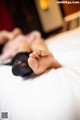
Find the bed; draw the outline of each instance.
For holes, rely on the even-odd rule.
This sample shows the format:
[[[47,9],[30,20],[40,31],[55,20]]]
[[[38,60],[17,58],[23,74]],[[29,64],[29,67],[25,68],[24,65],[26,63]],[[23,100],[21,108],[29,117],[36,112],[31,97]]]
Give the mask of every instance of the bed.
[[[80,27],[70,31],[59,34],[54,37],[49,38],[46,42],[47,45],[50,50],[54,55],[57,60],[62,64],[62,67],[58,69],[52,69],[47,71],[43,74],[37,76],[33,74],[29,76],[23,78],[14,76],[11,71],[11,66],[7,66],[3,65],[0,66],[0,119],[2,120],[2,117],[6,118],[6,120],[80,120]]]

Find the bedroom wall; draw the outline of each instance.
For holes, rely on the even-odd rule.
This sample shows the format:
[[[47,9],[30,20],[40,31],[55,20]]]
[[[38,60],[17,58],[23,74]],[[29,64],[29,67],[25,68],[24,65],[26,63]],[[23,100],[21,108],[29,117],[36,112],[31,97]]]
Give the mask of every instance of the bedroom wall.
[[[63,10],[64,16],[65,16],[69,15],[78,11],[80,11],[80,4],[75,3],[77,4],[61,4],[61,6]],[[77,2],[79,1],[80,3],[80,0],[68,0],[67,1],[69,1],[74,2],[72,1]],[[66,1],[66,0],[62,0],[62,1]]]
[[[57,28],[61,27],[63,24],[63,20],[62,15],[59,4],[57,4],[56,0],[50,0],[49,3],[49,8],[47,10],[43,10],[40,5],[40,0],[35,0],[36,5],[38,12],[41,23],[43,28],[44,32],[49,32],[56,29]]]
[[[52,31],[53,33],[56,29],[57,30],[63,26],[63,20],[61,10],[59,4],[57,4],[56,0],[48,0],[50,1],[50,5],[48,10],[45,10],[45,11],[41,9],[39,2],[41,0],[6,0],[8,1],[7,3],[11,13],[12,14],[15,25],[15,26],[20,27],[23,31],[24,33],[28,33],[34,30],[38,30],[42,33],[42,37],[46,38],[48,36],[52,34]]]

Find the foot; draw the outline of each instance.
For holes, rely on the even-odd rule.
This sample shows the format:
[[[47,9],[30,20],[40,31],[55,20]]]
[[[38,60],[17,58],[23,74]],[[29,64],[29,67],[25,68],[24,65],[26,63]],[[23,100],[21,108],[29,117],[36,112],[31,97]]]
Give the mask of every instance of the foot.
[[[19,35],[23,33],[22,32],[19,28],[15,28],[14,30],[10,32],[11,31],[4,30],[0,31],[0,44],[4,44],[8,41],[13,39]]]
[[[54,58],[52,54],[48,52],[46,52],[42,50],[37,50],[32,53],[30,55],[28,59],[28,63],[30,67],[31,67],[35,74],[41,74],[47,70],[49,68],[55,67],[54,66]]]
[[[7,35],[9,36],[7,36],[9,40],[12,40],[16,38],[17,36],[22,35],[22,32],[20,28],[14,28],[13,31],[9,32],[8,33]]]
[[[6,30],[2,30],[4,31],[0,31],[0,45],[1,45],[7,42],[8,41],[7,32]]]

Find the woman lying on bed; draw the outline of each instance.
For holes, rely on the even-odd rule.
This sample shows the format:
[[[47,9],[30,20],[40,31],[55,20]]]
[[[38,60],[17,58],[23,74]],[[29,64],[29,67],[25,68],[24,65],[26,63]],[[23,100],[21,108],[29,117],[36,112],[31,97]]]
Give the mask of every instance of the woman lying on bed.
[[[33,32],[34,36],[31,33],[32,37],[34,37],[36,38],[35,39],[29,39],[31,38],[27,39],[26,35],[22,35],[22,34],[17,36],[16,39],[14,36],[14,39],[8,42],[3,49],[3,56],[2,54],[1,59],[7,58],[5,57],[6,55],[8,59],[10,57],[12,57],[10,56],[15,57],[13,56],[20,52],[26,52],[30,53],[29,56],[28,60],[28,64],[32,70],[33,70],[35,74],[40,74],[46,71],[47,69],[52,68],[58,68],[62,66],[58,63],[58,62],[50,52],[47,47],[44,41],[39,35],[36,37],[35,37],[35,32],[34,34]],[[19,64],[21,64],[20,60],[18,63]],[[17,46],[16,44],[17,42]]]

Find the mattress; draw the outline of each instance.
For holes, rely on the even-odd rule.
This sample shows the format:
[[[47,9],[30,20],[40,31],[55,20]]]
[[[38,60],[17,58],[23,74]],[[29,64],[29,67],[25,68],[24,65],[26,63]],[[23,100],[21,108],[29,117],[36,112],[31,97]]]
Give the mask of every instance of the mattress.
[[[62,67],[58,69],[51,69],[42,74],[37,76],[33,74],[29,76],[27,76],[23,78],[14,76],[11,71],[11,66],[7,66],[3,65],[0,66],[0,119],[6,116],[2,116],[3,113],[8,115],[6,119],[11,120],[75,120],[80,119],[80,27],[73,30],[59,34],[54,37],[48,38],[46,42],[47,45],[49,49],[55,57],[62,65]]]

